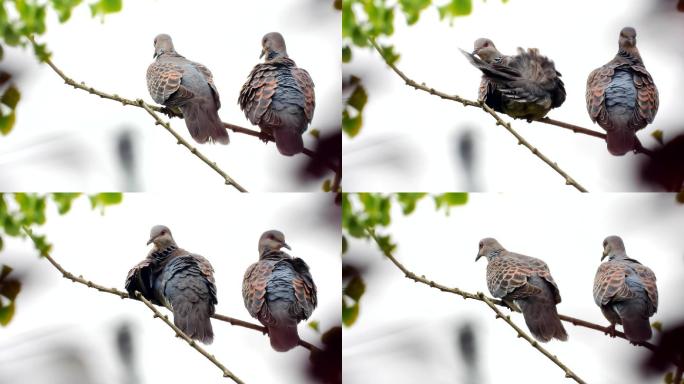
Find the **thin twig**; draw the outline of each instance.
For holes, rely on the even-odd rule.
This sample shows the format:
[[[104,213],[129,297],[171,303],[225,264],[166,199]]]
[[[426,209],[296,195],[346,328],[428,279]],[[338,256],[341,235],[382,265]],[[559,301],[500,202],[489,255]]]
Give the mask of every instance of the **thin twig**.
[[[244,382],[236,376],[214,357],[216,356],[210,354],[199,345],[168,319],[168,315],[163,315],[159,310],[138,291],[135,291],[136,298],[144,303],[150,310],[154,312],[154,317],[159,318],[172,329],[176,332],[176,336],[181,338],[187,342],[192,347],[208,359],[222,371],[224,377],[231,378],[235,383],[244,384]]]
[[[528,149],[536,156],[548,165],[565,179],[566,185],[570,185],[582,192],[587,192],[587,190],[565,172],[554,162],[544,155],[513,129],[510,123],[505,121],[491,108],[482,102],[474,101],[463,98],[457,95],[450,95],[419,83],[411,79],[401,71],[392,63],[390,63],[384,55],[381,48],[373,38],[368,40],[378,52],[389,67],[408,85],[416,89],[421,90],[444,99],[451,100],[462,104],[466,106],[476,107],[484,110],[496,120],[496,124],[503,127],[516,137],[518,143],[524,146]]]
[[[147,104],[141,99],[137,100],[138,105],[150,114],[155,120],[157,125],[160,125],[168,131],[177,139],[177,143],[184,146],[193,154],[199,158],[217,173],[224,178],[225,184],[232,186],[241,192],[246,192],[248,191],[233,179],[214,162],[210,160],[185,140],[176,132],[172,129],[169,123],[162,120],[156,112]]]
[[[54,64],[50,58],[44,58],[44,62],[68,85],[72,86],[76,89],[80,89],[103,98],[113,100],[125,105],[133,106],[151,110],[158,113],[162,113],[170,117],[174,117],[183,118],[183,115],[171,109],[145,103],[140,104],[140,99],[135,100],[124,98],[116,94],[110,94],[96,89],[87,85],[83,82],[77,82],[68,76]],[[223,122],[224,127],[234,132],[251,136],[271,142],[275,141],[272,135],[243,127],[234,124]],[[325,166],[336,174],[341,173],[337,166],[325,160]],[[305,147],[302,153],[312,158],[314,157],[315,152]],[[30,41],[36,48],[37,44],[33,36],[27,35]],[[178,138],[178,133],[173,136]],[[168,128],[170,132],[175,133]]]
[[[586,383],[565,365],[555,356],[542,347],[519,327],[513,323],[509,316],[504,316],[496,306],[506,306],[501,300],[490,298],[479,292],[475,294],[463,291],[457,288],[450,288],[437,283],[422,276],[418,276],[409,270],[398,261],[387,249],[383,248],[373,229],[366,227],[366,232],[376,243],[386,257],[405,274],[406,277],[416,282],[419,282],[442,291],[456,294],[466,299],[472,299],[484,302],[501,318],[509,324],[518,333],[518,337],[522,337],[543,354],[557,365],[564,371],[567,378],[571,378],[580,383]]]
[[[540,345],[538,341],[534,340],[511,320],[510,315],[504,315],[491,300],[482,293],[478,291],[478,296],[496,313],[496,317],[504,320],[508,324],[517,332],[518,336],[524,339],[533,347],[539,351],[564,371],[566,378],[571,378],[578,383],[587,383],[564,364],[554,355],[553,355]]]
[[[77,276],[64,269],[57,261],[47,253],[41,256],[45,258],[53,265],[53,267],[61,273],[63,277],[75,283],[78,283],[97,290],[101,292],[112,294],[118,296],[122,299],[133,299],[127,292],[119,290],[115,288],[109,288],[86,279],[81,275]],[[252,323],[228,316],[216,313],[211,316],[214,319],[226,322],[232,325],[254,330],[267,335],[268,331],[265,327]],[[319,348],[308,342],[300,339],[298,344],[312,352],[322,352]],[[30,228],[22,227],[26,234],[35,242],[34,236]]]
[[[603,332],[606,335],[610,336],[613,331],[615,336],[621,338],[625,340],[628,340],[624,333],[616,330],[612,330],[607,326],[603,326],[583,320],[572,317],[565,315],[559,314],[559,318],[564,321],[571,323],[576,326],[580,326],[592,329]],[[656,346],[648,342],[644,341],[642,342],[629,342],[632,344],[642,346],[654,352]]]

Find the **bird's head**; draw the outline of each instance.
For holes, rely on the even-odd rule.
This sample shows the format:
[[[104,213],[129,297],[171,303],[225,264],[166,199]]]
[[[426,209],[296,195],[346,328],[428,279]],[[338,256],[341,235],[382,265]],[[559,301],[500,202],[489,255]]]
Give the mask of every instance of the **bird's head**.
[[[604,239],[603,244],[603,252],[601,260],[608,256],[610,258],[621,255],[625,255],[625,247],[622,239],[618,236],[612,235],[614,236],[609,236]]]
[[[261,53],[260,58],[266,56],[265,61],[267,62],[275,59],[279,57],[288,57],[285,42],[283,37],[280,33],[276,32],[270,32],[262,37],[262,49]]]
[[[619,47],[623,49],[628,50],[636,47],[636,32],[634,28],[630,27],[625,27],[620,31],[619,40]]]
[[[164,248],[170,245],[174,245],[175,243],[169,228],[163,225],[157,225],[151,228],[149,241],[148,239],[147,244],[148,245],[153,242],[156,248]]]
[[[259,240],[259,254],[261,255],[268,251],[278,251],[283,247],[291,250],[290,246],[285,242],[285,237],[283,233],[277,230],[269,230],[262,234]]]
[[[480,38],[475,41],[474,45],[474,49],[472,52],[473,55],[478,55],[484,62],[490,63],[497,57],[501,55],[491,40],[487,38]]]
[[[167,34],[160,34],[155,37],[154,42],[154,46],[155,50],[154,53],[153,58],[156,58],[162,54],[166,52],[173,52],[174,48],[173,43],[171,37]]]
[[[489,260],[493,257],[499,254],[504,249],[495,238],[483,238],[479,243],[479,248],[477,256],[475,260],[476,262],[480,258],[484,256]]]

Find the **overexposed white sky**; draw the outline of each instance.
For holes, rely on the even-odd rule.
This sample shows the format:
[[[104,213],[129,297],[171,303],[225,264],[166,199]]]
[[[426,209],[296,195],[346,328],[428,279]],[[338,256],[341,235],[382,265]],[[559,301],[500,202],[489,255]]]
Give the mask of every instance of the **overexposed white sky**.
[[[407,27],[403,15],[397,10],[394,36],[378,40],[382,44],[393,44],[401,57],[396,65],[410,78],[444,92],[476,100],[481,73],[466,60],[457,48],[471,51],[475,38],[490,37],[504,54],[514,54],[517,47],[535,47],[554,61],[565,83],[567,98],[563,105],[549,113],[548,117],[603,132],[601,128],[591,122],[585,107],[586,78],[591,71],[612,59],[617,51],[618,33],[623,26],[634,26],[637,31],[638,48],[659,90],[660,107],[654,123],[639,132],[638,136],[646,147],[655,148],[657,142],[648,135],[655,129],[663,129],[666,140],[683,131],[681,122],[684,117],[678,93],[684,83],[681,69],[684,65],[684,53],[679,38],[684,32],[681,13],[675,12],[675,1],[595,0],[560,1],[534,0],[500,2],[474,0],[472,15],[454,19],[453,23],[440,20],[433,6],[424,11],[415,25]],[[457,156],[457,138],[466,132],[473,133],[476,153],[477,191],[572,190],[556,172],[517,143],[514,137],[480,110],[436,97],[408,86],[386,66],[375,50],[354,49],[353,61],[343,66],[344,73],[360,75],[369,94],[361,133],[356,138],[343,138],[345,191],[472,190]],[[590,191],[632,191],[643,188],[633,182],[633,169],[644,155],[611,156],[601,140],[549,125],[518,120],[512,123],[513,128]],[[672,10],[666,14],[653,12],[655,5]]]
[[[59,24],[55,14],[48,14],[48,32],[37,40],[48,44],[54,63],[74,79],[106,92],[153,103],[146,87],[145,74],[153,54],[153,38],[160,33],[170,34],[179,53],[210,68],[222,101],[219,114],[223,121],[259,130],[250,124],[236,103],[240,89],[253,66],[259,62],[262,35],[278,30],[285,38],[290,57],[309,72],[315,84],[316,110],[311,127],[325,134],[340,125],[340,13],[328,2],[305,0],[288,1],[258,0],[243,2],[160,0],[125,1],[122,12],[107,16],[104,22],[92,17],[86,4],[78,7],[67,24]],[[31,50],[5,48],[4,65],[21,71],[18,83],[22,95],[14,131],[0,139],[0,189],[13,191],[96,190],[121,190],[126,188],[115,152],[115,136],[126,128],[132,131],[135,154],[139,161],[137,190],[165,192],[171,179],[180,178],[174,190],[226,190],[221,177],[182,147],[142,109],[124,106],[66,86],[48,66],[38,64]],[[287,191],[320,190],[320,183],[302,184],[293,174],[308,158],[302,154],[289,159],[278,154],[274,144],[266,145],[254,137],[230,133],[231,145],[197,145],[200,150],[249,191]],[[194,145],[183,120],[171,119],[172,127]],[[305,146],[314,149],[314,137],[305,133]]]
[[[681,307],[684,268],[683,207],[674,201],[674,194],[608,194],[556,195],[532,194],[470,194],[467,205],[452,208],[450,216],[435,211],[433,201],[422,201],[412,215],[404,217],[396,203],[392,211],[392,223],[389,228],[377,232],[390,234],[399,247],[393,255],[410,270],[442,284],[472,292],[488,292],[485,276],[487,262],[482,259],[475,263],[478,241],[485,237],[495,237],[510,251],[540,258],[547,262],[561,293],[562,301],[557,307],[560,313],[604,325],[609,325],[594,302],[592,293],[593,281],[602,253],[602,241],[606,236],[616,234],[623,238],[629,256],[650,267],[658,278],[659,309],[650,321],[661,321],[666,328],[684,320],[684,311]],[[569,382],[558,367],[520,338],[483,303],[462,298],[409,280],[388,260],[384,259],[374,243],[351,239],[346,261],[365,269],[366,292],[361,301],[361,312],[355,325],[344,330],[344,383],[465,383],[466,370],[456,346],[456,329],[469,323],[475,330],[480,383],[526,382],[535,384]],[[552,341],[542,345],[588,383],[660,383],[663,377],[643,378],[636,371],[647,350],[632,346],[624,339],[612,339],[596,331],[563,323],[569,335],[568,342]],[[521,314],[511,314],[512,320],[527,330]]]
[[[291,255],[303,258],[308,264],[318,289],[319,305],[309,320],[319,320],[322,331],[340,323],[340,264],[339,215],[331,212],[330,202],[324,194],[252,194],[229,199],[224,193],[202,195],[178,194],[127,194],[120,205],[109,207],[104,216],[91,210],[87,198],[81,197],[67,216],[59,216],[53,204],[48,207],[47,224],[34,231],[46,235],[54,245],[52,256],[66,269],[100,284],[123,290],[127,271],[147,255],[150,247],[145,245],[152,225],[163,224],[169,226],[179,246],[207,257],[214,267],[218,294],[217,313],[255,322],[244,307],[241,290],[244,271],[258,259],[257,244],[262,231],[273,229],[282,230],[292,248]],[[1,262],[15,267],[16,276],[22,276],[23,288],[17,299],[16,315],[9,326],[2,329],[0,344],[0,382],[55,383],[58,378],[39,380],[41,372],[30,369],[59,342],[73,343],[92,358],[93,369],[98,369],[95,383],[123,383],[116,358],[112,356],[113,328],[124,320],[132,325],[142,383],[226,383],[219,370],[180,339],[141,303],[98,292],[66,280],[45,260],[39,259],[30,241],[3,237],[5,245]],[[272,350],[267,337],[257,332],[212,319],[215,336],[214,343],[205,348],[246,383],[282,383],[307,382],[303,369],[309,351],[299,347],[287,353],[278,353]],[[299,327],[300,337],[320,346],[320,337],[302,321]]]

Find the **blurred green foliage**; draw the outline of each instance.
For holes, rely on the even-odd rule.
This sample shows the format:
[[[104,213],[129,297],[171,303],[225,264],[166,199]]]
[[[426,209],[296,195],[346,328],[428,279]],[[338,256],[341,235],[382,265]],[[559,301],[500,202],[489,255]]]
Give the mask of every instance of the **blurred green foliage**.
[[[0,195],[0,252],[2,251],[5,237],[24,237],[25,235],[21,228],[39,226],[46,223],[46,210],[50,200],[57,206],[57,212],[61,215],[67,214],[71,209],[73,201],[82,195],[78,193],[56,193],[44,195],[33,193],[9,193]],[[6,326],[12,318],[15,310],[15,300],[21,289],[21,281],[10,277],[13,268],[3,264],[0,270],[0,325]],[[99,209],[102,213],[106,207],[120,203],[124,197],[121,193],[101,193],[89,195],[92,209]],[[32,243],[41,256],[45,255],[50,252],[52,245],[47,240],[46,235],[34,235]]]
[[[416,24],[424,12],[431,9],[436,11],[439,20],[445,20],[453,23],[455,18],[469,15],[472,11],[473,5],[473,0],[400,0],[396,1],[380,0],[342,0],[342,34],[343,38],[342,55],[343,63],[350,63],[353,59],[354,48],[365,48],[370,47],[369,39],[379,39],[393,35],[395,23],[398,14],[403,15],[406,24],[410,26]],[[355,136],[361,131],[363,106],[367,100],[368,96],[358,77],[351,76],[356,85],[345,102],[343,113],[343,130],[350,138]],[[379,43],[383,55],[389,63],[395,63],[400,57],[393,45],[386,45]],[[357,89],[362,89],[364,101],[360,109],[352,103]],[[502,0],[504,4],[508,0]]]
[[[401,210],[402,214],[406,216],[414,213],[418,203],[425,200],[428,195],[427,193],[401,193],[391,194],[369,193],[344,193],[342,197],[342,250],[343,256],[348,250],[348,237],[369,240],[368,230],[375,232],[379,247],[383,253],[391,253],[398,247],[389,234],[380,234],[378,229],[386,229],[392,223],[392,205],[397,203]],[[342,315],[343,324],[348,327],[355,323],[359,315],[361,298],[367,289],[360,271],[352,266],[343,266],[343,282]],[[442,211],[448,216],[452,207],[464,205],[468,200],[468,193],[446,193],[431,195],[436,211]]]
[[[83,0],[0,0],[0,62],[4,57],[4,46],[26,46],[28,42],[27,35],[43,35],[46,31],[46,22],[49,10],[54,11],[60,24],[70,20],[73,9],[81,4]],[[7,135],[12,129],[16,120],[16,108],[20,100],[21,93],[15,85],[10,82],[12,75],[4,71],[0,71],[0,134]],[[122,0],[99,0],[90,3],[92,17],[98,16],[103,17],[107,14],[120,11],[122,7]],[[39,60],[44,61],[50,55],[45,44],[35,44],[34,53]]]

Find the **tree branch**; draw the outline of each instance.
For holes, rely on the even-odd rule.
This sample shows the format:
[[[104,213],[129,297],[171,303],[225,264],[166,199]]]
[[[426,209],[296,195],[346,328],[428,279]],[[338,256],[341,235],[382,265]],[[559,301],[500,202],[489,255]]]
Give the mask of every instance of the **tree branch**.
[[[87,85],[83,82],[78,83],[67,75],[54,64],[50,58],[45,58],[44,61],[66,84],[76,88],[98,96],[101,98],[113,100],[118,102],[125,106],[127,105],[137,107],[144,109],[155,118],[156,124],[161,125],[168,131],[178,140],[178,144],[182,144],[189,150],[223,177],[227,185],[230,185],[242,192],[247,192],[215,164],[216,163],[209,160],[196,149],[189,144],[177,133],[171,128],[169,123],[163,124],[158,117],[152,112],[162,113],[170,117],[174,117],[183,118],[183,115],[171,109],[145,103],[142,99],[135,100],[123,98],[116,94],[110,94],[96,89]],[[251,136],[270,142],[275,142],[272,135],[224,122],[222,122],[224,127],[234,132]],[[335,173],[335,177],[341,178],[341,170],[334,164],[325,160],[325,166]],[[312,158],[314,157],[315,152],[305,147],[302,153]],[[30,41],[35,48],[37,44],[33,36],[27,35]]]
[[[469,100],[456,95],[450,95],[414,81],[406,75],[393,64],[388,61],[384,55],[381,48],[373,38],[368,40],[378,52],[389,67],[408,85],[414,88],[445,99],[457,102],[465,106],[476,107],[482,109],[493,117],[496,121],[496,125],[500,125],[510,132],[518,141],[518,144],[525,146],[528,149],[536,156],[544,162],[565,179],[566,185],[571,185],[581,192],[586,192],[588,191],[577,182],[564,171],[554,162],[540,152],[537,148],[533,146],[516,131],[512,127],[510,123],[503,120],[493,109],[482,102]],[[591,130],[581,128],[579,132]]]
[[[244,382],[236,376],[215,358],[215,356],[210,354],[200,346],[169,320],[167,315],[161,314],[156,307],[139,292],[135,291],[136,298],[141,301],[153,312],[155,318],[159,318],[176,332],[176,336],[181,338],[186,341],[189,345],[203,355],[215,365],[223,372],[223,376],[230,378],[237,384],[244,384]]]
[[[121,291],[115,288],[109,288],[86,279],[81,275],[77,276],[64,269],[57,261],[47,253],[41,256],[46,258],[54,268],[60,272],[64,278],[102,292],[118,296],[122,299],[133,299],[127,292]],[[211,317],[217,320],[223,321],[232,325],[254,330],[266,334],[268,333],[267,328],[259,325],[221,314],[215,313]],[[308,342],[300,339],[298,344],[311,352],[322,352],[319,348]],[[35,242],[31,228],[23,227],[24,232],[28,235],[31,240]]]

